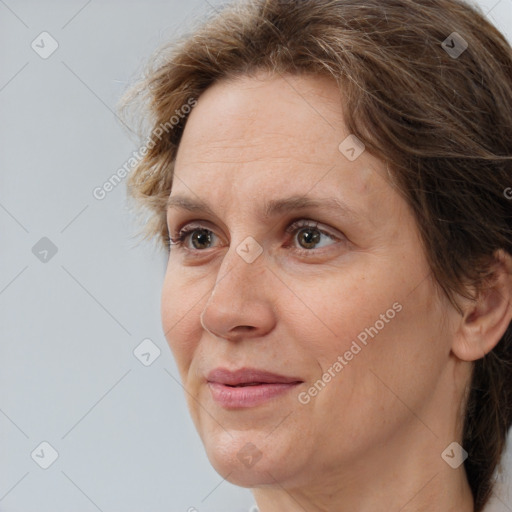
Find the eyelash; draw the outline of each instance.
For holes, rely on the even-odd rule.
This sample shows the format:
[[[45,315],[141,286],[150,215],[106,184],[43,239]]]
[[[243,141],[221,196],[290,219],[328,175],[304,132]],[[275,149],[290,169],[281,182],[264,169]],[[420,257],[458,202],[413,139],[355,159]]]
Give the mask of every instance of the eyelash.
[[[170,237],[170,247],[174,246],[192,253],[206,252],[207,250],[190,249],[184,245],[187,239],[193,232],[203,230],[210,232],[212,231],[200,225],[192,224],[181,229],[178,234],[173,237]],[[338,240],[338,238],[331,234],[317,227],[319,222],[303,220],[292,222],[292,224],[284,231],[288,234],[294,234],[304,228],[308,228],[317,229],[322,234],[328,237],[332,240]],[[295,248],[295,251],[304,256],[314,256],[315,249],[301,249]]]

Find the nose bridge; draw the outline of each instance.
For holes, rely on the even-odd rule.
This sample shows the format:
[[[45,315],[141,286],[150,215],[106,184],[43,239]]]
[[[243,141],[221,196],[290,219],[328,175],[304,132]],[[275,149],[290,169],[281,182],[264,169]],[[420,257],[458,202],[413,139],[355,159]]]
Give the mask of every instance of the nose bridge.
[[[232,330],[239,326],[264,327],[269,325],[273,309],[270,303],[270,297],[266,297],[265,276],[265,263],[261,246],[253,239],[245,239],[236,246],[230,247],[219,268],[216,281],[206,304],[201,314],[201,322],[204,328],[218,336],[227,337]]]
[[[254,239],[250,240],[246,239],[236,246],[230,248],[220,266],[216,281],[208,303],[218,298],[225,293],[240,302],[241,294],[244,300],[257,294],[258,290],[254,289],[255,284],[260,283],[259,290],[261,290],[263,284],[262,279],[265,268],[262,252],[257,250],[259,245]]]

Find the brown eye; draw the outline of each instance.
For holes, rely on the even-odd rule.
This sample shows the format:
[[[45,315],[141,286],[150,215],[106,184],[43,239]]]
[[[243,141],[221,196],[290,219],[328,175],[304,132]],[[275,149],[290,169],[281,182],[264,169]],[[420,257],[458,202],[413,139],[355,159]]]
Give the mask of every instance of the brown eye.
[[[203,249],[208,248],[203,246],[212,242],[211,232],[206,229],[195,229],[190,232],[191,236],[192,244],[194,248],[199,250]]]
[[[315,248],[315,245],[319,243],[321,238],[321,232],[317,228],[307,227],[308,228],[301,229],[298,233],[298,240],[301,246],[307,249],[311,249]]]
[[[326,244],[322,240],[322,236],[327,243],[327,246],[334,245],[343,239],[318,227],[318,223],[313,221],[302,220],[292,223],[285,231],[293,237],[292,249],[304,256],[313,256],[317,253],[316,249],[324,249]],[[196,255],[209,249],[214,247],[217,235],[212,231],[200,225],[188,225],[181,229],[178,235],[170,238],[170,246],[175,246]]]
[[[305,220],[301,220],[291,224],[286,230],[286,233],[291,234],[295,245],[299,245],[295,249],[295,251],[306,256],[310,254],[314,255],[316,249],[321,249],[325,247],[325,243],[320,247],[316,247],[322,243],[322,237],[331,242],[327,245],[332,245],[339,241],[340,239],[334,235],[318,227],[318,223],[316,222]]]
[[[170,245],[190,251],[194,251],[195,250],[200,252],[209,248],[208,245],[212,243],[215,236],[211,230],[201,227],[190,226],[182,229],[176,237],[170,237]],[[192,241],[192,247],[189,247],[188,241],[189,237]]]

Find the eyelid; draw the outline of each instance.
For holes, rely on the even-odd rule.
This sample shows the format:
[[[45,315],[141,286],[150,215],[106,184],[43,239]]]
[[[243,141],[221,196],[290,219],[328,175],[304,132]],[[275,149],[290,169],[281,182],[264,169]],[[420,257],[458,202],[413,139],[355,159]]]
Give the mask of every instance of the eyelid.
[[[218,237],[216,230],[211,227],[211,223],[207,221],[202,220],[198,221],[192,221],[184,223],[183,225],[176,230],[176,235],[179,236],[182,232],[187,231],[187,232],[191,231],[204,229],[210,231]]]
[[[170,224],[168,221],[167,226],[168,232],[170,237],[175,237],[179,236],[182,231],[191,229],[207,229],[215,233],[216,233],[214,226],[211,222],[205,219],[201,219],[197,220],[186,220],[178,223],[176,228],[172,229]]]

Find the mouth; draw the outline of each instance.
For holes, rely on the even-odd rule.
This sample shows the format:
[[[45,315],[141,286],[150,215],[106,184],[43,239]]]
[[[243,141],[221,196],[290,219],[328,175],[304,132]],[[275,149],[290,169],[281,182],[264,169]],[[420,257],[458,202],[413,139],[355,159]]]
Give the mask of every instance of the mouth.
[[[249,383],[244,383],[235,385],[225,384],[226,386],[233,387],[240,387],[255,386],[260,385],[265,383],[259,382],[247,382]]]
[[[218,383],[233,387],[241,386],[267,384],[280,384],[285,383],[304,382],[299,378],[286,376],[266,371],[253,368],[243,368],[232,371],[225,368],[217,368],[209,373],[206,381]]]
[[[212,397],[217,404],[226,409],[234,409],[254,407],[271,401],[275,402],[296,386],[304,382],[300,378],[281,375],[251,368],[243,368],[235,371],[231,371],[224,368],[218,368],[208,374],[207,381]]]

